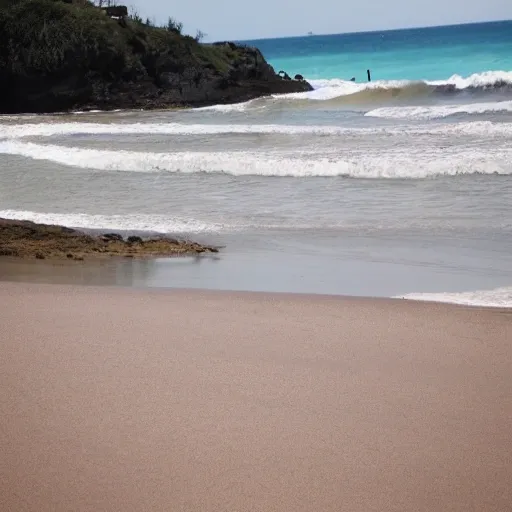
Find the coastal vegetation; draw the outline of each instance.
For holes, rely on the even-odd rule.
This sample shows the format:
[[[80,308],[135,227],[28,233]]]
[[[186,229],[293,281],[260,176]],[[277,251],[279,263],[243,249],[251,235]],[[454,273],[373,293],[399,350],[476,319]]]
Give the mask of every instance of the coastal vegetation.
[[[126,16],[108,16],[107,11],[85,0],[0,0],[0,78],[4,92],[0,98],[0,112],[49,112],[80,108],[165,108],[173,106],[195,106],[242,101],[267,94],[310,90],[310,85],[303,81],[285,80],[278,76],[257,49],[228,43],[201,44],[204,33],[200,31],[193,37],[182,33],[183,25],[171,16],[163,27],[156,26],[148,20],[144,23],[137,13]]]

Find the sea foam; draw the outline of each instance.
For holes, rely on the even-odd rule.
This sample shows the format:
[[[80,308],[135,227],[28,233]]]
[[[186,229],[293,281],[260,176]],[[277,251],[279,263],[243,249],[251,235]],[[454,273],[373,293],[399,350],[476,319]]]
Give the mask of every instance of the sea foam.
[[[223,173],[236,176],[319,177],[347,176],[357,178],[424,178],[442,175],[477,174],[495,174],[512,175],[512,148],[495,149],[491,152],[465,147],[446,149],[433,148],[427,152],[423,149],[398,149],[371,155],[328,154],[309,151],[284,153],[239,151],[155,153],[90,149],[24,142],[17,140],[2,140],[0,144],[0,153],[23,156],[37,160],[45,160],[74,167],[107,171],[201,173]]]
[[[512,87],[512,71],[498,70],[479,73],[464,77],[454,75],[444,80],[431,81],[423,80],[377,80],[370,82],[353,82],[337,78],[330,79],[308,80],[315,90],[303,93],[293,93],[280,96],[274,96],[275,98],[320,100],[331,100],[338,97],[360,95],[360,99],[369,102],[387,98],[391,92],[394,98],[398,96],[417,97],[427,96],[435,93],[449,95],[466,90],[475,91],[489,91]],[[351,98],[352,101],[358,98]]]
[[[114,215],[94,215],[82,213],[56,213],[15,210],[0,210],[0,218],[23,220],[47,224],[55,224],[85,229],[96,229],[139,232],[178,233],[215,233],[221,231],[235,230],[236,226],[187,218],[164,215],[132,214]]]
[[[210,135],[237,134],[264,134],[338,136],[351,134],[366,135],[402,135],[406,134],[423,135],[444,135],[455,136],[459,135],[500,136],[512,136],[512,124],[498,123],[487,121],[477,121],[476,122],[445,124],[438,126],[433,125],[415,126],[380,126],[361,128],[326,125],[292,125],[270,124],[199,124],[177,123],[79,123],[48,123],[0,124],[0,139],[19,139],[29,137],[43,137],[77,135]],[[425,113],[418,107],[405,108],[404,113],[399,109],[375,109],[371,115],[378,116],[395,115],[414,116],[416,112]],[[481,106],[458,106],[461,112],[465,108],[476,111],[486,109]],[[504,102],[503,108],[512,108],[512,102]],[[450,107],[438,107],[441,109]]]
[[[473,306],[488,307],[512,307],[512,287],[501,287],[490,290],[483,290],[449,293],[412,293],[396,297],[401,298],[422,301],[430,301],[450,303]]]
[[[431,120],[444,118],[455,115],[464,114],[478,114],[508,112],[512,112],[512,101],[502,101],[500,102],[492,102],[455,105],[423,106],[385,107],[372,110],[366,113],[365,116],[392,119]]]

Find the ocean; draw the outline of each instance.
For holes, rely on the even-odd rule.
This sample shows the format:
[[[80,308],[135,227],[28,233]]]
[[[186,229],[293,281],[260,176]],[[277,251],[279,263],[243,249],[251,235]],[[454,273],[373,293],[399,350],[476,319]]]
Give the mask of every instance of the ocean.
[[[0,216],[56,223],[88,229],[170,233],[224,246],[216,257],[101,264],[83,279],[126,285],[405,297],[493,306],[512,306],[512,21],[368,33],[302,37],[245,42],[258,47],[276,70],[305,76],[315,91],[253,100],[247,103],[178,111],[141,112],[131,111],[38,115],[0,116]],[[23,266],[23,273],[33,279],[50,279],[43,265]],[[12,266],[0,260],[0,278],[11,278]],[[57,266],[52,277],[69,278],[69,267]],[[367,81],[366,70],[371,69],[372,81]]]

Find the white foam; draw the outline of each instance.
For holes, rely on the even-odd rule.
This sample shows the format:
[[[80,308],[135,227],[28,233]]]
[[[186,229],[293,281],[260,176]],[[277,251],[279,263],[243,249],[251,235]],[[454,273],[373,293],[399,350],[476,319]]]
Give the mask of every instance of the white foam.
[[[71,114],[78,115],[87,114],[106,113],[115,113],[123,111],[121,110],[123,109],[106,110],[92,109],[94,110],[79,111],[75,111],[71,112]]]
[[[310,80],[309,82],[313,87],[314,91],[295,93],[291,93],[279,95],[273,95],[273,98],[280,99],[297,99],[322,100],[327,100],[342,96],[353,94],[363,90],[366,88],[366,84],[357,83],[338,79],[331,79],[329,80]]]
[[[35,119],[40,116],[27,114],[10,115],[4,114],[0,114],[0,122],[7,121],[23,121],[27,119]]]
[[[249,175],[295,177],[326,176],[347,176],[361,178],[424,178],[438,175],[481,174],[512,174],[512,148],[493,148],[490,152],[468,147],[445,149],[432,148],[429,152],[422,148],[390,149],[385,152],[358,154],[351,156],[348,152],[327,154],[323,151],[283,152],[249,152],[245,151],[225,152],[190,152],[156,153],[102,150],[38,144],[16,140],[0,140],[0,153],[23,156],[37,160],[46,160],[74,167],[107,171],[205,173],[223,173],[239,176]]]
[[[236,134],[290,134],[294,135],[303,134],[317,134],[334,135],[347,133],[350,129],[333,126],[270,125],[246,124],[219,125],[209,124],[161,123],[136,123],[130,124],[104,123],[25,123],[27,124],[0,125],[0,138],[14,138],[44,136],[52,136],[82,134],[87,135],[121,135],[134,134],[165,135],[210,135],[231,133]]]
[[[512,112],[512,101],[504,101],[500,102],[492,102],[457,105],[446,105],[422,107],[423,106],[393,107],[385,107],[372,110],[366,113],[365,116],[392,119],[430,120],[443,118],[458,114],[479,114],[503,112]]]
[[[254,105],[254,100],[250,100],[245,102],[230,104],[221,104],[203,107],[199,107],[187,110],[184,110],[184,112],[213,111],[221,113],[244,112],[250,107]]]
[[[404,87],[413,83],[405,80],[397,81],[376,81],[365,83],[360,83],[348,81],[340,79],[326,79],[322,80],[310,80],[309,83],[313,86],[314,90],[309,92],[293,93],[272,96],[275,98],[280,98],[318,100],[329,100],[337,97],[351,95],[365,90],[378,89],[388,89]]]
[[[153,232],[170,234],[187,233],[198,233],[217,232],[228,229],[235,229],[235,227],[219,223],[205,222],[200,220],[160,215],[135,214],[113,215],[93,215],[81,213],[44,213],[31,211],[13,210],[2,210],[0,214],[1,218],[32,221],[38,223],[62,225],[75,228],[90,229],[99,229],[125,231]]]
[[[446,80],[428,81],[427,83],[431,85],[452,85],[459,89],[463,89],[475,87],[481,88],[490,87],[499,82],[507,83],[512,85],[512,71],[500,70],[491,70],[480,73],[476,73],[466,77],[462,77],[459,75],[453,75]]]
[[[512,85],[512,71],[498,70],[494,71],[488,71],[471,75],[467,77],[462,77],[458,75],[453,75],[447,79],[434,81],[422,80],[413,81],[407,80],[377,80],[365,83],[348,81],[336,78],[330,79],[311,79],[307,81],[313,86],[314,91],[281,95],[274,95],[274,98],[320,100],[329,100],[338,97],[354,94],[365,90],[382,89],[397,89],[421,84],[435,86],[453,86],[457,89],[462,90],[469,88],[489,88],[498,83],[504,83]]]
[[[452,303],[464,305],[490,307],[512,307],[512,287],[502,287],[491,290],[483,290],[452,293],[412,293],[397,297],[399,298],[422,301],[430,301]]]
[[[107,123],[39,123],[11,124],[0,124],[0,139],[17,139],[25,137],[42,137],[76,135],[209,135],[236,134],[271,134],[294,135],[320,135],[333,136],[354,134],[371,135],[397,135],[410,134],[425,135],[432,134],[493,136],[502,135],[507,136],[512,135],[512,124],[498,123],[493,123],[489,121],[447,124],[440,126],[409,126],[354,128],[324,125],[235,124],[230,125],[169,123],[135,123],[129,124]],[[378,109],[377,114],[382,110],[383,115],[389,112],[400,112],[390,109]]]
[[[138,214],[106,215],[79,213],[63,213],[11,210],[0,210],[0,218],[31,221],[39,223],[63,225],[71,228],[136,232],[151,232],[167,234],[210,233],[228,232],[232,233],[249,229],[264,229],[279,230],[300,229],[318,229],[318,223],[300,223],[293,219],[287,222],[270,222],[254,220],[248,221],[241,219],[232,219],[228,222],[217,222],[158,214]],[[321,225],[325,229],[347,227],[347,225],[338,222]]]

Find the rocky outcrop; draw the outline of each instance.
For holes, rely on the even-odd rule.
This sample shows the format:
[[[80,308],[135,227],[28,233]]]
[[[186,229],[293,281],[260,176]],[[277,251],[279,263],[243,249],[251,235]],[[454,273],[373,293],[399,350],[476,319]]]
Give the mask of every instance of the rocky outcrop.
[[[64,226],[39,224],[28,221],[0,219],[0,256],[4,256],[20,258],[82,260],[92,258],[110,257],[115,256],[119,257],[142,258],[186,255],[218,252],[218,248],[199,244],[194,242],[166,237],[154,237],[144,239],[138,236],[130,236],[125,239],[118,233],[107,233],[96,236],[90,235]]]
[[[111,19],[104,11],[84,1],[67,3],[57,0],[0,0],[0,32],[4,42],[0,47],[0,82],[4,85],[0,98],[0,113],[27,112],[51,112],[75,109],[160,108],[196,106],[239,102],[270,94],[310,91],[312,86],[303,80],[285,80],[267,63],[259,50],[230,43],[202,44],[191,37],[181,35],[175,30],[148,26],[131,18]]]

